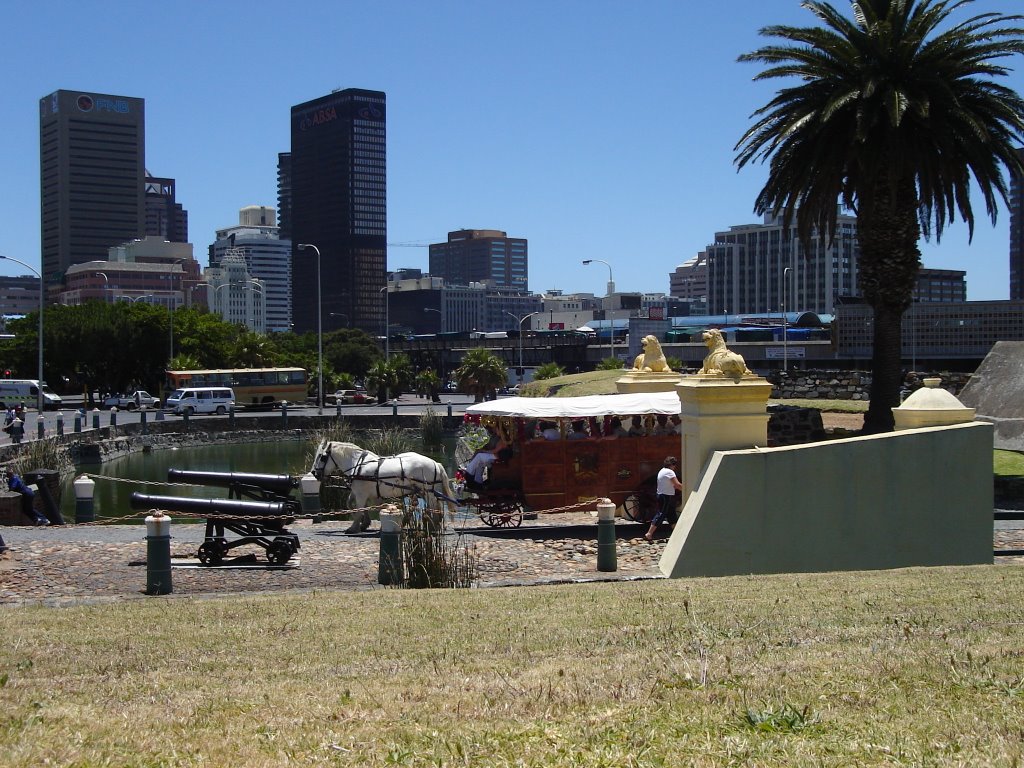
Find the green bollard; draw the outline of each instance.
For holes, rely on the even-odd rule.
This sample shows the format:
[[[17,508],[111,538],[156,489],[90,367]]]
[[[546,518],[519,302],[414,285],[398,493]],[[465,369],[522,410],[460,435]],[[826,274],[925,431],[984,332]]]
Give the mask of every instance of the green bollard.
[[[113,406],[110,411],[110,427],[117,427],[117,418],[118,408],[115,406]]]
[[[81,413],[76,413],[74,419],[74,433],[82,433],[82,421],[83,417]]]
[[[616,537],[615,528],[615,504],[605,497],[597,504],[598,516],[598,533],[597,570],[601,572],[615,572],[617,568]]]
[[[156,511],[145,519],[147,534],[147,581],[146,594],[151,595],[171,594],[172,590],[171,559],[170,552],[170,534],[171,518],[160,511]]]
[[[39,440],[44,439],[45,433],[44,418],[42,413],[37,414],[37,436]]]
[[[229,425],[232,430],[234,430],[236,426],[236,411],[233,402],[229,407]]]
[[[382,585],[393,585],[402,583],[401,525],[402,515],[395,506],[390,505],[380,512],[380,534],[378,583]]]
[[[93,522],[95,518],[94,509],[94,500],[95,482],[85,474],[77,477],[73,483],[73,488],[76,500],[75,513],[75,523],[86,523]]]
[[[64,436],[64,419],[63,412],[58,411],[57,415],[56,428],[58,436]]]
[[[140,415],[141,435],[148,435],[147,410],[145,406],[140,407]]]

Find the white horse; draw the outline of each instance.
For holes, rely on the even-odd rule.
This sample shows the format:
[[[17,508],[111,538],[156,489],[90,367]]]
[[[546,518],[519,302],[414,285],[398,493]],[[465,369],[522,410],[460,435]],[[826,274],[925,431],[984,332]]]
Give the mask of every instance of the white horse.
[[[430,509],[441,509],[442,502],[432,492],[437,490],[449,498],[454,498],[454,492],[445,469],[439,462],[417,453],[407,452],[392,456],[381,457],[352,443],[322,441],[316,452],[311,473],[321,481],[332,475],[339,474],[348,482],[350,489],[350,507],[359,509],[384,500],[413,495],[422,496]],[[446,502],[450,516],[454,516],[456,508],[452,502]]]

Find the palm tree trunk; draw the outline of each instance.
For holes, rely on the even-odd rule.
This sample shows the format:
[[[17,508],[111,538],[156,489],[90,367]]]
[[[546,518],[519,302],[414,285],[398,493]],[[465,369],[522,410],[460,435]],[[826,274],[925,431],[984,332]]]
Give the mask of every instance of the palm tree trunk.
[[[862,433],[873,434],[894,431],[894,418],[891,408],[899,405],[899,392],[902,380],[901,359],[902,309],[879,303],[874,306],[872,379],[869,392],[869,408],[865,415]]]

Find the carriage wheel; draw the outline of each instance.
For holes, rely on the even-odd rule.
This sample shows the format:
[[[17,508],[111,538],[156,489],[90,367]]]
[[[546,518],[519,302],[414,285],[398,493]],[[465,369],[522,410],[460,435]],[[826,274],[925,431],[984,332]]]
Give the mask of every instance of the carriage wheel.
[[[492,527],[503,528],[516,528],[520,526],[522,522],[524,510],[522,504],[518,502],[498,502],[490,506],[489,510],[482,515],[486,523]]]
[[[623,502],[623,510],[625,515],[629,520],[642,523],[648,521],[650,503],[645,494],[639,493],[632,493],[627,496]]]
[[[227,551],[226,543],[221,540],[213,539],[205,542],[199,547],[198,554],[198,558],[203,565],[211,565],[216,566],[222,564]]]
[[[277,537],[271,543],[267,550],[268,561],[272,564],[279,565],[285,564],[291,557],[293,553],[292,543],[287,538]]]

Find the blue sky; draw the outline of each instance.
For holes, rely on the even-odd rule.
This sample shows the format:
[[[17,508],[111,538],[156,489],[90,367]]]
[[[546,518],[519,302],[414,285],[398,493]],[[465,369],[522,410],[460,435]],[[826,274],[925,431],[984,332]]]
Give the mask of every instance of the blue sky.
[[[586,0],[311,2],[234,2],[186,0],[165,4],[60,0],[49,3],[0,0],[6,32],[0,60],[7,85],[0,107],[4,135],[0,185],[0,254],[39,264],[38,99],[60,88],[145,98],[147,168],[156,175],[177,178],[178,200],[188,209],[195,254],[203,265],[215,229],[236,224],[239,207],[256,204],[276,205],[276,157],[289,148],[289,108],[340,87],[383,89],[388,99],[388,240],[393,243],[441,241],[454,228],[495,228],[530,241],[530,289],[604,292],[609,270],[603,265],[581,266],[582,258],[609,261],[619,290],[668,291],[668,273],[729,226],[756,221],[752,203],[766,176],[762,166],[735,171],[733,148],[754,111],[772,96],[774,85],[752,82],[757,66],[737,63],[735,57],[760,45],[757,29],[771,23],[811,24],[815,19],[794,0],[652,0],[645,2]],[[966,270],[970,300],[1008,298],[1008,214],[1004,209],[993,229],[976,197],[977,230],[970,246],[965,224],[951,226],[940,246],[923,245],[925,266]],[[427,248],[390,247],[388,267],[427,267]],[[974,9],[1019,12],[1020,0],[979,0]],[[1007,84],[1024,92],[1024,59]],[[3,274],[24,272],[10,264]]]

